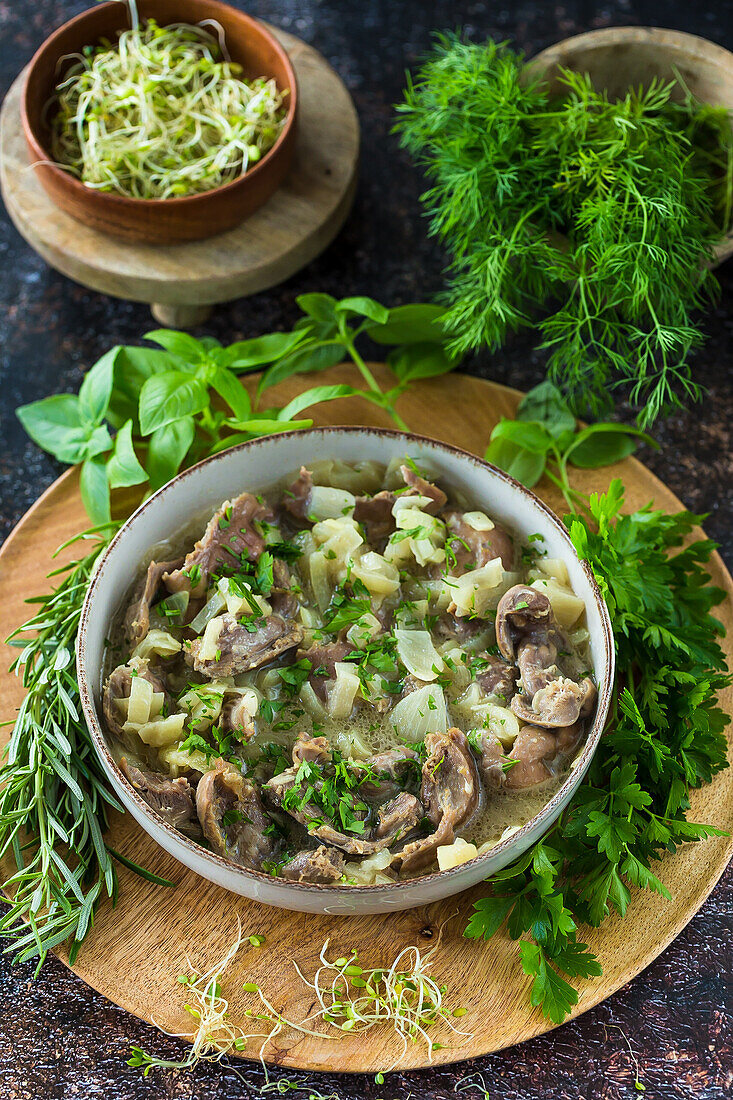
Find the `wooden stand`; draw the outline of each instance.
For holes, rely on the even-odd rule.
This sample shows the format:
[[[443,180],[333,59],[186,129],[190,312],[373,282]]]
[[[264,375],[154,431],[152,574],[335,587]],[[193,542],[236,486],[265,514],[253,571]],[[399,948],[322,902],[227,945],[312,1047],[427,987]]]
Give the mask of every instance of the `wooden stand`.
[[[257,983],[279,1012],[292,1021],[302,1021],[314,1011],[315,995],[299,978],[294,963],[311,979],[323,944],[330,937],[329,959],[357,950],[363,967],[390,965],[400,950],[415,943],[424,955],[441,940],[429,973],[447,986],[446,1005],[467,1008],[466,1015],[454,1021],[465,1035],[456,1035],[440,1022],[429,1035],[444,1046],[432,1052],[433,1065],[484,1055],[547,1031],[552,1025],[529,1004],[528,979],[521,971],[518,946],[502,931],[488,942],[467,940],[461,935],[483,886],[425,907],[385,915],[350,917],[317,916],[267,907],[221,889],[184,868],[155,844],[130,816],[114,814],[108,844],[178,886],[174,890],[149,883],[120,866],[120,901],[115,909],[103,902],[73,968],[84,980],[120,1006],[171,1031],[191,1032],[192,1020],[183,1009],[187,996],[175,977],[188,971],[187,956],[202,972],[219,962],[231,944],[240,920],[244,935],[265,934],[266,944],[256,949],[246,941],[220,983],[230,1005],[230,1022],[252,1033],[267,1033],[271,1027],[247,1016],[247,1010],[263,1011],[256,994],[243,991],[243,983]],[[602,962],[604,976],[579,982],[580,1001],[571,1015],[579,1015],[623,986],[658,956],[698,910],[724,870],[733,848],[730,835],[686,846],[654,867],[672,893],[672,901],[635,890],[626,918],[610,917],[599,929],[582,928],[582,936]],[[30,614],[24,598],[47,591],[53,549],[88,524],[79,495],[77,469],[64,474],[23,518],[0,552],[0,640]],[[515,413],[520,393],[457,373],[422,382],[400,400],[400,411],[412,429],[481,454],[496,420]],[[323,1024],[311,1024],[323,1039],[286,1029],[262,1051],[266,1061],[299,1069],[376,1073],[398,1059],[401,1070],[427,1066],[429,1054],[423,1042],[408,1043],[406,1053],[389,1025],[361,1035],[349,1032],[334,1040]],[[573,485],[583,492],[604,491],[615,476],[624,478],[629,511],[653,500],[659,508],[675,512],[683,506],[642,464],[631,458],[608,469],[572,471]],[[691,792],[691,818],[733,832],[733,768],[728,768],[709,785]],[[359,399],[339,399],[317,408],[316,424],[391,424],[385,413]],[[0,646],[0,720],[11,721],[23,696],[22,685],[6,670],[17,650]],[[730,661],[733,650],[733,583],[717,553],[710,561],[711,580],[725,590],[726,600],[715,612],[729,632],[722,640]],[[360,384],[356,368],[340,366],[318,375],[322,383]],[[272,390],[272,403],[284,403],[302,389],[302,379],[293,378]],[[557,512],[564,508],[554,488],[544,480],[537,490]],[[258,1058],[262,1038],[251,1040],[243,1055]],[[733,705],[733,689],[728,688],[720,700],[727,712]],[[388,376],[384,366],[373,364],[380,385]],[[9,726],[0,730],[0,741],[8,740]]]
[[[299,82],[300,102],[299,132],[294,164],[289,178],[268,203],[234,230],[203,241],[166,247],[128,243],[86,227],[57,208],[42,189],[30,165],[20,120],[20,101],[24,72],[13,83],[0,113],[0,185],[9,214],[21,235],[52,267],[85,286],[124,299],[150,303],[154,318],[166,327],[189,328],[205,322],[214,304],[254,294],[286,280],[322,252],[332,241],[347,217],[355,193],[359,148],[359,126],[354,104],[343,82],[318,52],[293,36],[272,28],[290,55]]]

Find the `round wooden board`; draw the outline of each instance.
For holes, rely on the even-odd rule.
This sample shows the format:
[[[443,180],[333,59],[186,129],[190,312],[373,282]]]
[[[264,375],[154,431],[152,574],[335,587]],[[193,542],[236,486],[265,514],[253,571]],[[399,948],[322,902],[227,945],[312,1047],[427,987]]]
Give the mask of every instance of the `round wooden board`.
[[[231,1022],[255,1030],[243,1011],[256,1005],[256,996],[242,991],[242,982],[257,982],[283,1015],[301,1021],[315,1008],[312,990],[302,984],[293,966],[294,959],[308,977],[313,974],[323,941],[330,937],[333,957],[357,948],[364,966],[390,964],[400,949],[413,943],[427,951],[443,925],[442,945],[433,966],[436,979],[449,985],[452,1003],[469,1008],[460,1023],[472,1035],[458,1043],[447,1029],[435,1029],[434,1039],[448,1044],[433,1055],[433,1065],[483,1055],[547,1031],[550,1024],[530,1006],[517,945],[500,933],[488,943],[468,941],[461,936],[474,900],[482,895],[481,887],[428,907],[383,916],[319,917],[265,907],[227,892],[192,874],[157,847],[129,816],[115,815],[110,838],[111,846],[177,884],[176,890],[155,886],[120,868],[120,902],[115,910],[104,903],[73,968],[79,976],[119,1006],[174,1033],[190,1031],[190,1019],[183,1010],[185,994],[175,977],[188,969],[186,955],[202,972],[219,961],[232,941],[239,917],[245,934],[264,933],[267,945],[257,949],[244,944],[222,983],[230,1004]],[[582,931],[603,964],[603,977],[581,983],[576,1016],[619,989],[659,955],[701,906],[724,870],[733,845],[729,837],[692,844],[662,863],[660,873],[673,894],[672,901],[637,892],[625,920],[609,918],[600,929]],[[53,549],[86,525],[75,470],[56,481],[20,522],[0,553],[0,583],[5,596],[0,608],[0,637],[5,638],[26,616],[23,598],[46,590]],[[462,374],[423,382],[402,400],[400,410],[412,429],[481,454],[497,418],[515,413],[519,393]],[[380,1071],[400,1055],[401,1046],[386,1029],[329,1041],[286,1030],[263,1052],[267,1061],[304,1070]],[[631,510],[652,500],[663,509],[677,511],[682,505],[639,461],[629,459],[602,471],[577,471],[576,486],[585,491],[605,489],[614,476],[624,477],[628,505]],[[733,830],[733,768],[692,796],[692,819]],[[374,407],[356,399],[332,402],[321,409],[318,424],[388,423]],[[6,672],[12,651],[0,653],[1,719],[11,719],[22,695],[18,682]],[[733,582],[717,554],[711,562],[711,578],[729,594],[718,613],[730,632],[733,627]],[[405,1069],[424,1067],[429,1062],[423,1045],[411,1044],[399,1066]],[[354,368],[341,366],[325,373],[320,381],[359,384]],[[295,378],[272,394],[273,401],[289,400],[302,384]],[[558,510],[563,506],[544,482],[539,493]],[[733,690],[721,701],[729,712],[733,706]],[[259,1040],[254,1040],[248,1057],[258,1057]],[[380,381],[385,377],[384,367],[374,366]]]
[[[155,304],[159,321],[174,324],[200,321],[202,307],[258,292],[284,281],[323,251],[339,231],[352,205],[356,185],[359,148],[359,124],[353,101],[340,77],[317,51],[292,35],[271,27],[290,55],[299,84],[300,105],[298,138],[293,167],[285,183],[262,208],[234,230],[200,242],[164,247],[124,242],[83,225],[56,207],[43,190],[31,168],[20,119],[20,101],[25,72],[20,73],[7,94],[0,117],[0,184],[9,214],[22,237],[53,267],[84,286],[121,298]]]

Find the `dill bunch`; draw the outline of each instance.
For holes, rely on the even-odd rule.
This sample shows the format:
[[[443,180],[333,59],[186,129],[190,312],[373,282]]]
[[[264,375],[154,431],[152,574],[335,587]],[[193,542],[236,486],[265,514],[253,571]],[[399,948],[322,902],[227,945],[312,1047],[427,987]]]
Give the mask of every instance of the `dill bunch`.
[[[536,322],[552,380],[562,387],[577,412],[599,415],[613,406],[613,391],[622,390],[639,409],[639,425],[645,428],[685,400],[698,400],[702,392],[691,376],[689,353],[703,341],[696,314],[718,291],[709,267],[715,245],[730,225],[733,190],[733,137],[727,110],[697,103],[681,84],[654,81],[616,101],[594,89],[588,75],[561,70],[561,95],[551,95],[549,85],[503,43],[469,44],[456,35],[444,35],[406,90],[395,129],[431,182],[421,199],[430,218],[430,232],[441,239],[449,254],[444,325],[453,337],[452,348],[459,352],[500,346],[511,332]]]

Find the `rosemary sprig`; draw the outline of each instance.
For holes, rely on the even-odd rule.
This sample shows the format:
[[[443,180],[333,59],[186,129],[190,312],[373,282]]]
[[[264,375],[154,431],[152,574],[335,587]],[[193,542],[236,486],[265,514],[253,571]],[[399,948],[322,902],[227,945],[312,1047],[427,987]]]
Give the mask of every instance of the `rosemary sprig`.
[[[16,869],[3,886],[12,898],[11,905],[0,921],[0,936],[9,939],[15,962],[38,958],[37,972],[50,949],[72,938],[72,961],[92,922],[95,903],[104,896],[114,899],[117,888],[115,868],[102,836],[108,825],[108,808],[123,810],[112,793],[93,749],[81,711],[74,659],[75,642],[82,604],[95,564],[117,525],[106,524],[78,535],[56,553],[77,542],[92,545],[84,555],[49,574],[60,579],[52,593],[27,600],[36,607],[34,615],[11,635],[8,643],[22,649],[10,669],[21,677],[25,692],[5,754],[0,795],[0,858],[12,855]]]

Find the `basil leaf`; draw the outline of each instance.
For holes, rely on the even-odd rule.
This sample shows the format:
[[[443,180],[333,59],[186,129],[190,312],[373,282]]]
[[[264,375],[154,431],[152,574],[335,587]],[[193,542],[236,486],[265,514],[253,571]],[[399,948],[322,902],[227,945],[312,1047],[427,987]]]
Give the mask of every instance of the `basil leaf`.
[[[225,437],[212,447],[209,453],[213,454],[225,450],[239,442],[248,441],[255,436],[272,434],[308,428],[313,425],[312,419],[282,421],[273,416],[264,415],[243,422],[227,421],[228,425],[237,429],[236,435]]]
[[[494,429],[491,436],[491,441],[500,440],[507,440],[528,451],[538,454],[544,454],[552,447],[553,439],[549,432],[541,423],[502,420]]]
[[[137,485],[147,480],[147,475],[136,456],[132,442],[132,421],[128,420],[118,431],[114,443],[114,451],[107,463],[107,476],[110,488],[116,488]]]
[[[107,415],[112,427],[119,428],[127,419],[131,419],[136,427],[138,423],[138,413],[140,392],[147,379],[156,374],[171,370],[178,365],[178,360],[165,351],[143,347],[122,346],[115,362],[114,385]]]
[[[87,440],[87,431],[83,426],[78,396],[70,394],[57,394],[16,409],[16,414],[26,432],[36,444],[64,463],[75,463],[84,456]]]
[[[446,341],[446,335],[440,322],[446,311],[440,306],[425,304],[408,304],[391,309],[384,324],[369,328],[368,332],[371,339],[380,344],[436,343]]]
[[[364,296],[357,296],[344,299],[336,303],[335,309],[336,313],[351,313],[365,317],[377,324],[385,324],[389,316],[389,310],[374,299]]]
[[[259,384],[258,395],[270,386],[277,384],[287,378],[297,374],[324,370],[342,361],[344,357],[344,348],[339,345],[330,344],[323,346],[298,348],[290,355],[273,364],[263,375]]]
[[[546,457],[544,453],[530,451],[513,441],[503,438],[492,439],[485,453],[485,459],[502,469],[527,487],[532,488],[541,479],[546,463]]]
[[[81,467],[80,482],[81,497],[87,512],[93,524],[100,524],[110,521],[110,496],[106,464],[100,456],[85,459]]]
[[[90,458],[107,451],[113,446],[113,442],[106,425],[100,425],[89,432],[85,441],[83,457]]]
[[[222,357],[217,357],[220,364],[236,371],[241,371],[276,361],[289,352],[304,340],[307,334],[304,330],[299,332],[274,333],[249,340],[237,342],[226,349]]]
[[[591,425],[580,432],[566,452],[566,457],[574,466],[582,468],[596,468],[612,464],[629,456],[637,449],[639,439],[656,447],[656,442],[647,435],[625,425],[607,424]]]
[[[280,422],[290,420],[303,410],[315,404],[330,401],[338,398],[356,395],[360,395],[361,391],[349,385],[339,384],[341,385],[327,385],[314,387],[297,396],[279,411],[277,418]]]
[[[219,367],[210,375],[209,382],[213,388],[232,410],[237,419],[246,420],[251,414],[251,402],[248,392],[235,375],[225,368]]]
[[[147,435],[156,429],[184,417],[199,413],[209,405],[209,396],[207,387],[202,380],[180,371],[173,370],[154,375],[145,382],[140,393],[139,414],[141,434]]]
[[[556,440],[565,432],[574,433],[576,425],[576,419],[558,388],[552,382],[544,381],[527,393],[518,406],[516,419],[524,422],[529,421],[540,422]]]
[[[143,338],[159,345],[171,354],[179,358],[189,365],[197,364],[206,358],[206,350],[202,343],[186,333],[174,330],[160,329],[146,333]]]
[[[99,359],[87,372],[82,382],[79,392],[79,407],[82,418],[91,424],[96,425],[100,423],[106,414],[110,401],[113,385],[114,365],[121,347],[117,346],[112,348]]]
[[[319,321],[333,321],[338,303],[331,295],[323,293],[310,293],[296,297],[296,303],[301,310],[309,316]]]
[[[179,470],[194,439],[195,429],[193,417],[186,417],[157,429],[150,436],[145,466],[152,490],[157,489],[168,482]]]
[[[457,364],[457,360],[448,354],[442,346],[432,343],[415,343],[394,350],[387,355],[387,364],[399,380],[404,384],[423,378],[434,377],[450,372]]]

